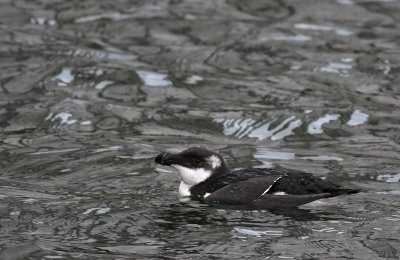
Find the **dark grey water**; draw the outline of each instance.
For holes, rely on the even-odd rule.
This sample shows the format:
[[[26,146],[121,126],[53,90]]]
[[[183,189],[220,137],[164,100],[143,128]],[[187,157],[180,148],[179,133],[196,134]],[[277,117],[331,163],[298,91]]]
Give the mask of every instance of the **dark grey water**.
[[[375,259],[399,259],[400,255],[400,25],[400,2],[396,0],[279,1],[203,1],[20,1],[2,0],[0,4],[0,232],[1,259]],[[274,164],[308,171],[347,186],[363,188],[365,192],[352,196],[330,199],[288,211],[259,211],[216,208],[193,202],[179,202],[177,195],[178,180],[176,174],[153,164],[154,155],[165,149],[177,150],[200,144],[222,152],[231,167],[268,167]]]

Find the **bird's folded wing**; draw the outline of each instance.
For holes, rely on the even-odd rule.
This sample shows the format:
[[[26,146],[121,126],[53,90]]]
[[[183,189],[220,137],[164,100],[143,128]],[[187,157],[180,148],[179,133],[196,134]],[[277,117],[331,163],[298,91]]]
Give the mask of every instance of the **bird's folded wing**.
[[[267,193],[272,187],[282,176],[265,176],[261,177],[253,178],[228,185],[214,192],[205,198],[205,202],[212,203],[237,204],[243,204],[248,203],[257,199]]]

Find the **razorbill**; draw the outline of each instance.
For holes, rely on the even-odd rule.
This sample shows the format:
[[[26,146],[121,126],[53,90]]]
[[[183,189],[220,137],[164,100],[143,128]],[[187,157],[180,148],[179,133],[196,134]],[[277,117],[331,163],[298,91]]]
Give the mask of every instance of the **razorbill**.
[[[157,163],[175,168],[178,172],[181,178],[181,182],[179,186],[179,194],[183,197],[187,197],[204,202],[210,203],[233,204],[267,208],[272,207],[294,207],[320,199],[333,197],[345,194],[354,194],[361,190],[345,188],[326,180],[321,179],[305,172],[289,169],[280,168],[270,169],[251,168],[232,171],[229,170],[222,156],[218,153],[199,147],[192,147],[179,153],[173,154],[165,152],[160,153],[155,159]]]

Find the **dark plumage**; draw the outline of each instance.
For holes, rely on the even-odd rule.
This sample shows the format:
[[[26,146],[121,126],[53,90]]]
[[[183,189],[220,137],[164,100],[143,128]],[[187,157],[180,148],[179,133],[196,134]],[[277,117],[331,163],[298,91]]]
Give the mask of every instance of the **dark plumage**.
[[[298,206],[319,199],[333,197],[344,194],[351,194],[359,192],[359,190],[343,188],[336,184],[316,177],[311,174],[295,170],[279,168],[271,169],[245,169],[234,171],[230,171],[227,167],[221,155],[203,148],[194,147],[177,154],[162,153],[155,158],[156,162],[164,165],[168,165],[176,168],[182,177],[182,182],[180,188],[181,194],[181,186],[189,189],[191,198],[209,203],[237,204],[248,205],[259,207],[271,207]]]

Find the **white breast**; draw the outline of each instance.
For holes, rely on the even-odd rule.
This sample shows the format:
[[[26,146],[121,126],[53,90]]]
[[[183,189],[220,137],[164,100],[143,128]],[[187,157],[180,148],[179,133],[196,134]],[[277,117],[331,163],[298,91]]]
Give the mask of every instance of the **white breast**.
[[[211,176],[211,171],[203,169],[204,168],[194,169],[188,168],[178,165],[171,165],[171,167],[175,168],[178,172],[183,182],[187,185],[193,186],[205,180]]]
[[[184,182],[182,180],[179,186],[179,195],[182,197],[190,197],[191,195],[190,189],[192,186],[193,185],[188,185]]]

